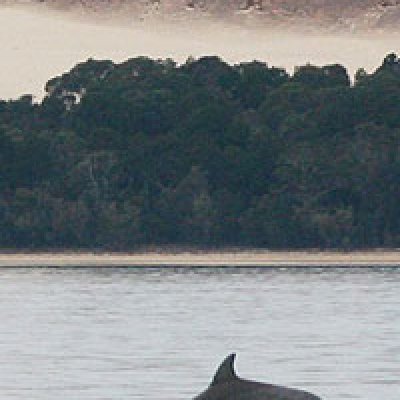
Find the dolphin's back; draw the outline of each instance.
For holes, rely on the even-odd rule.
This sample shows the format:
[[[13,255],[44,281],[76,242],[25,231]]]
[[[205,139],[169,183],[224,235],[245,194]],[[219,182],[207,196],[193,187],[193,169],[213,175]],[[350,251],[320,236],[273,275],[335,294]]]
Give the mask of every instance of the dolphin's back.
[[[300,390],[287,388],[282,386],[267,384],[239,378],[236,374],[233,366],[235,355],[233,354],[226,358],[217,371],[209,387],[202,393],[194,398],[194,400],[321,400],[320,398],[308,392]]]
[[[260,383],[238,378],[233,381],[209,387],[208,389],[196,397],[195,400],[320,400],[318,397],[310,393],[304,391],[291,389],[284,387],[275,385]]]

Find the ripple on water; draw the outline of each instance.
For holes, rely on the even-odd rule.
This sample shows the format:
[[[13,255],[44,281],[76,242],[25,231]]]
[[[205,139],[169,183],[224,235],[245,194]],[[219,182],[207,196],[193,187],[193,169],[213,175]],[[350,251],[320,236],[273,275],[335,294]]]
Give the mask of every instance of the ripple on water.
[[[35,269],[0,270],[0,382],[0,398],[11,400],[53,400],[56,395],[59,400],[82,399],[189,399],[207,386],[216,366],[227,353],[235,350],[238,354],[237,368],[240,374],[249,378],[300,387],[319,394],[325,399],[398,400],[400,348],[398,341],[400,330],[400,271],[396,269],[319,269],[315,270],[265,269],[100,269],[73,270]]]

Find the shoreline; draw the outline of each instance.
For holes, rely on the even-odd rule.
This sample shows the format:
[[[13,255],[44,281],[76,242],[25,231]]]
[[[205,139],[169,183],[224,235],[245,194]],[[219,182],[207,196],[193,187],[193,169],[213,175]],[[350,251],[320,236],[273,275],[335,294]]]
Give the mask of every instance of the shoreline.
[[[187,267],[234,267],[297,268],[344,267],[400,267],[400,250],[376,250],[347,252],[343,251],[276,251],[258,250],[186,251],[155,251],[126,253],[104,252],[74,252],[70,251],[60,252],[17,252],[13,253],[4,251],[0,253],[0,268],[67,268],[130,267],[182,268]]]

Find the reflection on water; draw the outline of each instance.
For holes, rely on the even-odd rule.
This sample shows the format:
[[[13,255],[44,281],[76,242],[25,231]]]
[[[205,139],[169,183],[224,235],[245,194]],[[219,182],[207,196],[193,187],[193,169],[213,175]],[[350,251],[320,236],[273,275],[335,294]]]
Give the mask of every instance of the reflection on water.
[[[9,400],[132,399],[190,399],[208,384],[216,366],[228,352],[236,351],[238,372],[248,378],[305,388],[327,399],[398,400],[400,381],[400,298],[399,294],[400,270],[392,269],[306,270],[262,269],[99,269],[19,269],[0,270],[0,398]]]

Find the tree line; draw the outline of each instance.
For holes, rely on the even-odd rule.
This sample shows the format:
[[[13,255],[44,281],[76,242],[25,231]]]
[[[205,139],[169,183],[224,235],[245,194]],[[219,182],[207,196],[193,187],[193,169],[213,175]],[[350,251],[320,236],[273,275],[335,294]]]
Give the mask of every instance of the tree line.
[[[256,61],[230,65],[217,57],[189,58],[182,66],[169,59],[161,60],[139,57],[120,63],[90,59],[46,83],[46,97],[38,104],[28,94],[16,100],[0,101],[0,246],[4,249],[89,249],[130,250],[151,245],[161,246],[296,248],[343,248],[398,247],[400,242],[400,62],[396,54],[389,54],[378,69],[370,75],[360,68],[352,82],[345,68],[338,64],[320,67],[307,65],[296,68],[293,73]]]

